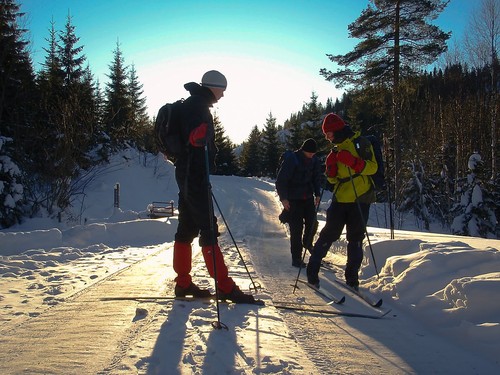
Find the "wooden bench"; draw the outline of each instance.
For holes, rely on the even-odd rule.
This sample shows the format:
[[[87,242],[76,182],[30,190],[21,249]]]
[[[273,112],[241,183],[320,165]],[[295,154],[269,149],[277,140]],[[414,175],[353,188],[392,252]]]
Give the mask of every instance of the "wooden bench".
[[[151,218],[155,218],[170,217],[175,215],[174,202],[175,201],[165,202],[159,201],[155,201],[153,202],[147,206],[148,216]]]

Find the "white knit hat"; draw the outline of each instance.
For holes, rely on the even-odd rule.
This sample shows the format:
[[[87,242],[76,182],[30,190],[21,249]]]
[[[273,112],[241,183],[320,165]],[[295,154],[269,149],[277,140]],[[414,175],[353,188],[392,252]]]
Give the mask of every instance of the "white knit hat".
[[[226,89],[227,85],[227,81],[224,75],[220,73],[221,72],[214,70],[212,70],[207,72],[203,75],[201,85],[207,87],[219,88]]]

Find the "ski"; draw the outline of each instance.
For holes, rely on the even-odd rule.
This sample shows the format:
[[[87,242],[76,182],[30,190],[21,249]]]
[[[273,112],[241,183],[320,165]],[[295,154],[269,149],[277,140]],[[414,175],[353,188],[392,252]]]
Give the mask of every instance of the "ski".
[[[368,314],[348,312],[342,311],[332,310],[318,309],[302,307],[294,306],[278,305],[274,304],[273,306],[278,309],[302,312],[322,314],[329,315],[334,315],[341,316],[362,318],[371,319],[380,319],[388,315],[391,310],[389,310],[380,314]]]
[[[377,300],[373,300],[371,297],[359,290],[357,290],[340,281],[336,279],[334,281],[339,285],[356,295],[362,300],[369,305],[374,308],[379,308],[382,306],[383,302],[382,298],[381,298]]]
[[[374,308],[380,308],[384,302],[381,298],[377,300],[373,300],[371,297],[359,290],[356,290],[353,288],[335,278],[334,281],[339,285],[346,289],[357,296],[362,300],[369,305]],[[322,266],[323,268],[336,274],[339,272],[339,268],[335,265],[328,262],[323,261]]]
[[[193,297],[185,296],[187,297],[169,296],[115,296],[111,297],[104,297],[99,300],[104,301],[122,301],[126,300],[145,301],[170,300],[175,301],[196,302],[200,302],[209,304],[211,303],[215,303],[215,296],[208,297],[204,298],[198,297]],[[265,305],[265,301],[257,299],[254,303],[246,303],[244,304],[261,305]],[[229,300],[219,300],[219,302],[224,303],[234,303]],[[242,302],[237,304],[243,304]]]
[[[318,293],[330,300],[327,304],[333,304],[331,303],[339,304],[343,304],[345,301],[345,295],[340,298],[338,298],[327,291],[311,284],[306,281],[302,280],[299,279],[298,281],[306,285]]]
[[[325,261],[323,258],[321,265],[321,267],[329,271],[336,273],[340,271],[340,269],[334,264],[328,261]]]

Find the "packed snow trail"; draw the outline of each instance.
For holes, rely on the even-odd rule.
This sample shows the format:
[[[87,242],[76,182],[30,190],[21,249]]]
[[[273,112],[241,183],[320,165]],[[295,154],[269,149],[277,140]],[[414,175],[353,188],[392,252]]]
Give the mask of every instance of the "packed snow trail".
[[[34,373],[53,374],[95,374],[109,366],[120,349],[120,345],[137,336],[147,323],[147,319],[134,321],[135,305],[123,301],[107,304],[100,301],[100,297],[117,293],[138,294],[143,292],[145,288],[163,293],[168,276],[166,261],[169,257],[165,248],[148,258],[111,275],[68,299],[63,303],[47,309],[37,317],[26,320],[1,332],[0,343],[2,350],[0,356],[0,374]]]
[[[148,301],[120,300],[102,301],[108,297],[119,296],[171,295],[173,291],[172,247],[164,245],[158,252],[101,280],[55,306],[48,308],[38,316],[5,326],[0,333],[0,374],[131,374],[178,374],[202,372],[207,375],[232,372],[245,373],[248,367],[257,366],[268,374],[293,373],[318,373],[313,364],[308,360],[300,360],[300,365],[295,359],[296,355],[305,358],[305,354],[287,330],[276,309],[254,305],[221,305],[221,321],[229,326],[229,330],[214,330],[211,324],[216,320],[215,306],[201,301]],[[211,282],[206,272],[199,247],[194,245],[193,276],[201,286],[210,287]],[[273,356],[273,347],[286,347],[290,352],[286,358]]]
[[[387,300],[385,308],[392,308],[393,312],[386,318],[379,320],[370,320],[288,312],[282,312],[283,317],[293,333],[305,350],[309,359],[313,361],[323,374],[408,374],[425,373],[430,371],[460,374],[476,374],[478,368],[484,367],[484,359],[467,352],[459,347],[454,347],[450,350],[442,350],[454,344],[436,335],[412,321],[411,317],[403,316]],[[297,268],[291,267],[291,256],[285,227],[278,220],[281,207],[274,191],[274,183],[253,179],[254,189],[248,189],[249,181],[239,184],[240,179],[217,177],[213,179],[214,195],[218,198],[226,193],[230,197],[239,197],[235,201],[218,199],[222,202],[221,208],[235,237],[243,242],[239,246],[244,247],[266,291],[270,293],[274,300],[293,299],[314,302],[320,301],[309,288],[301,288],[296,294],[292,294],[294,282],[297,276]],[[331,307],[341,310],[372,313],[372,308],[360,301],[347,297],[345,304]],[[322,270],[320,274],[322,288],[330,289],[333,295],[342,294],[343,289],[336,288],[336,283],[328,279],[332,277],[332,273]],[[454,353],[453,358],[446,358],[446,353]],[[305,269],[300,277],[305,279]],[[420,327],[416,332],[413,327]],[[322,199],[327,200],[326,193]]]
[[[102,301],[106,296],[169,295],[173,294],[172,243],[161,244],[151,256],[151,248],[144,252],[144,259],[106,277],[35,316],[5,322],[0,331],[0,373],[5,374],[183,374],[197,373],[210,374],[230,373],[305,374],[383,374],[450,373],[459,374],[497,373],[498,367],[489,366],[484,360],[455,346],[413,321],[412,317],[398,312],[391,300],[384,300],[384,306],[393,310],[387,317],[377,320],[278,310],[272,306],[273,301],[292,301],[334,310],[364,313],[374,312],[370,306],[347,296],[344,305],[326,306],[325,300],[307,287],[292,292],[298,269],[291,267],[291,258],[286,230],[277,219],[280,209],[272,183],[256,179],[213,177],[213,190],[251,275],[263,288],[256,296],[265,300],[267,306],[221,305],[221,322],[228,326],[228,330],[214,330],[211,324],[216,318],[214,306],[198,302],[170,301]],[[249,276],[223,223],[219,219],[220,241],[230,274],[243,289],[251,286]],[[193,278],[201,287],[213,287],[196,244],[193,259]],[[321,287],[335,294],[341,293],[328,270],[321,270]],[[134,231],[126,234],[134,238]],[[120,254],[120,248],[112,250]]]

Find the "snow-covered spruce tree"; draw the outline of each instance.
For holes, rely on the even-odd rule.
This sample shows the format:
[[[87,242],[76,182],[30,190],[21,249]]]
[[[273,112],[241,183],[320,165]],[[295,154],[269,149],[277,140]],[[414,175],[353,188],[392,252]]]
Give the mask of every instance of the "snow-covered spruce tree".
[[[18,167],[7,154],[8,150],[6,144],[12,141],[12,139],[0,136],[0,229],[7,228],[19,222],[19,221],[22,216],[21,204],[23,199],[23,187],[19,182],[21,173]]]
[[[431,216],[428,207],[430,193],[429,195],[426,188],[425,173],[424,169],[420,161],[412,162],[410,166],[411,177],[403,187],[402,196],[404,199],[399,208],[399,212],[412,212],[417,220],[422,222],[425,229],[429,231],[429,225],[431,220]]]
[[[488,238],[495,238],[496,222],[496,218],[490,202],[489,195],[487,191],[483,189],[481,180],[482,168],[483,163],[480,154],[476,152],[469,157],[468,166],[470,172],[464,185],[461,190],[461,194],[460,201],[452,210],[454,217],[451,229],[453,234],[473,236]]]

